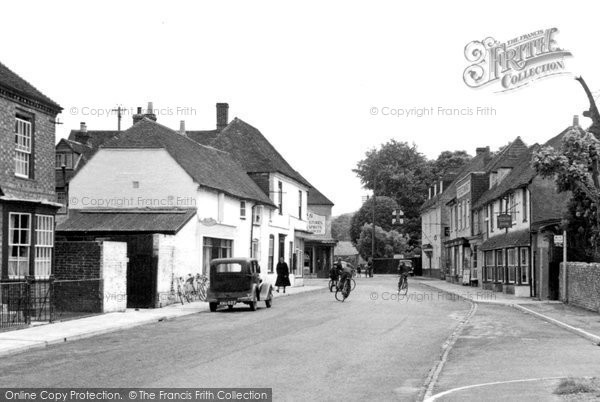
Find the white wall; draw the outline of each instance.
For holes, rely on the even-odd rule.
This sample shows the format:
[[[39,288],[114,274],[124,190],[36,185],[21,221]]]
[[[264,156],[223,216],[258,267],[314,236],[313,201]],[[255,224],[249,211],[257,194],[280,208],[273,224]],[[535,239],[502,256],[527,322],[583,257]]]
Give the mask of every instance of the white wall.
[[[137,208],[194,207],[196,195],[197,185],[192,179],[173,159],[164,149],[100,149],[93,157],[69,183],[69,209],[100,208]],[[134,189],[134,182],[139,183],[139,187]]]
[[[431,244],[433,248],[431,256],[431,269],[440,269],[442,249],[442,236],[441,236],[443,229],[441,219],[441,207],[436,207],[427,210],[422,215],[422,244]],[[423,269],[430,269],[429,264],[429,258],[425,252],[422,252]]]

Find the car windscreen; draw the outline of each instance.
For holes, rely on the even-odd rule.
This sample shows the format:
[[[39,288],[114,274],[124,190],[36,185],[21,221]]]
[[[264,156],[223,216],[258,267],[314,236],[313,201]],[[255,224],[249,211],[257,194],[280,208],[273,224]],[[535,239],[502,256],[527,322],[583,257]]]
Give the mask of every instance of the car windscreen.
[[[222,264],[217,264],[215,267],[215,272],[218,273],[240,273],[244,270],[242,264],[238,263],[220,263]]]

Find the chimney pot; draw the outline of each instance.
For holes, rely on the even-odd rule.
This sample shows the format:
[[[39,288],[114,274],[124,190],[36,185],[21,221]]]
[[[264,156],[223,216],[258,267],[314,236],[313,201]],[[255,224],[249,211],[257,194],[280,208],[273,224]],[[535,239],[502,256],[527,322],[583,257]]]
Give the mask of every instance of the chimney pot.
[[[229,107],[228,103],[218,103],[216,104],[217,114],[217,120],[216,122],[217,130],[221,131],[223,129],[227,126],[229,122],[228,119],[228,111]]]
[[[428,199],[431,199],[431,192],[432,188],[430,187],[429,186],[428,191],[429,195],[428,193]]]
[[[490,149],[489,150],[489,146],[485,146],[487,147],[480,147],[476,148],[476,155],[480,155],[482,154],[489,153]]]
[[[147,114],[153,114],[153,102],[148,102],[148,107]]]
[[[579,127],[579,117],[578,115],[574,115],[573,118],[573,126],[575,127]]]
[[[443,181],[440,181],[440,185],[439,189],[440,188],[439,192],[442,193],[443,191]]]
[[[181,120],[180,123],[180,134],[182,135],[186,135],[185,122],[185,120]]]
[[[137,114],[142,114],[142,108],[141,107],[137,107]]]
[[[86,131],[87,133],[87,127],[85,122],[80,122],[80,131],[85,133]]]

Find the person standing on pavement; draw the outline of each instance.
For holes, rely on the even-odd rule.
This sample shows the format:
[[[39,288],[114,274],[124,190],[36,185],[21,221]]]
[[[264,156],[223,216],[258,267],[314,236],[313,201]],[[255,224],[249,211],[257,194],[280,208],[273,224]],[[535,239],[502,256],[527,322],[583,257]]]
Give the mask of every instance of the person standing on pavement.
[[[283,286],[283,293],[287,292],[286,291],[286,287],[291,285],[289,278],[289,268],[283,257],[280,257],[279,262],[276,267],[277,278],[275,285],[277,287],[277,291],[279,294],[279,288]]]

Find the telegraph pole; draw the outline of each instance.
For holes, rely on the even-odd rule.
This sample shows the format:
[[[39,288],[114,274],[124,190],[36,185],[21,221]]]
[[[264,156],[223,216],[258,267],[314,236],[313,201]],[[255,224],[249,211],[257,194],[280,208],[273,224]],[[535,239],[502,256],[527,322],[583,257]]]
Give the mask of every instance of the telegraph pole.
[[[121,125],[122,113],[121,113],[123,109],[122,110],[121,106],[119,106],[115,109],[113,109],[110,111],[117,112],[118,122],[118,130],[120,133],[121,129]]]
[[[376,185],[376,178],[374,178],[373,187],[373,192],[372,213],[372,251],[372,260],[374,266],[375,245],[375,221],[376,199],[375,191]]]

